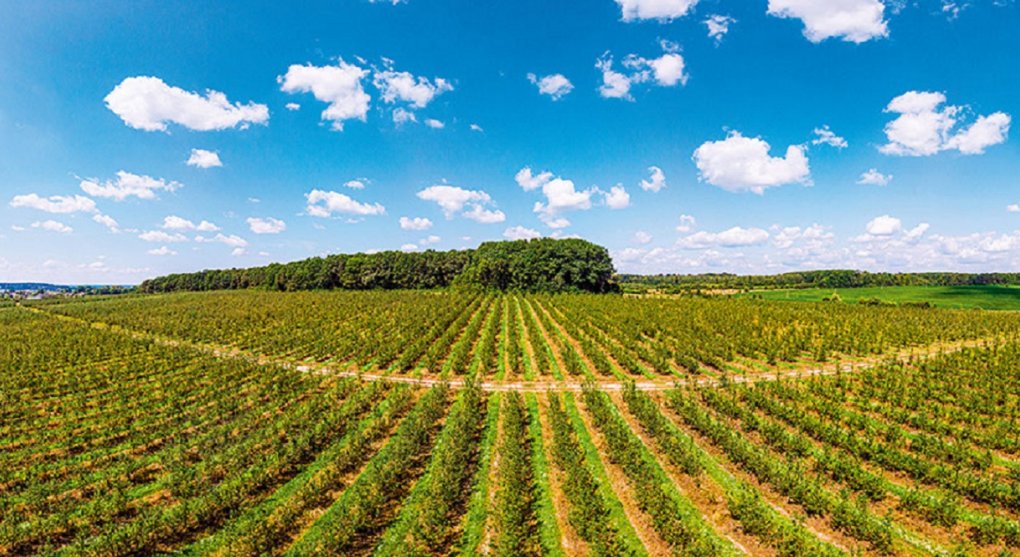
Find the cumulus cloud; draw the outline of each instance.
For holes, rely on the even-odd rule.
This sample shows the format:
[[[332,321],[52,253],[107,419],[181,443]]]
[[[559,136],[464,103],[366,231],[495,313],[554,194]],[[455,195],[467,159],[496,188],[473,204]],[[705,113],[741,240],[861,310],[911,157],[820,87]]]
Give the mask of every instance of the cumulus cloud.
[[[386,60],[386,66],[384,70],[375,72],[373,79],[373,85],[380,91],[380,95],[383,101],[390,104],[404,102],[417,109],[424,108],[437,96],[445,92],[453,91],[453,86],[447,80],[437,77],[433,80],[420,76],[415,76],[408,72],[399,72],[394,70],[390,61]]]
[[[201,236],[196,236],[194,241],[201,243],[221,243],[235,249],[232,255],[241,255],[244,253],[243,249],[248,245],[247,241],[241,237],[236,235],[225,235],[219,232],[216,236],[209,238]]]
[[[344,183],[343,186],[352,189],[360,190],[364,189],[368,180],[364,178],[350,180]]]
[[[63,233],[71,233],[74,229],[56,220],[47,220],[34,222],[30,226],[33,228],[54,232]]]
[[[834,234],[826,227],[816,223],[804,228],[798,226],[778,227],[774,227],[776,231],[772,238],[772,244],[781,249],[789,248],[799,242],[805,242],[812,246],[821,244],[834,238]]]
[[[720,44],[723,38],[728,33],[730,24],[736,23],[735,19],[729,16],[714,14],[708,17],[704,22],[708,30],[708,36],[715,41],[716,46]]]
[[[118,222],[112,217],[108,215],[98,213],[92,216],[92,220],[108,228],[111,232],[116,233],[120,231]]]
[[[424,121],[425,125],[431,128],[436,129],[441,129],[445,128],[445,124],[441,121],[433,118],[429,118]]]
[[[1007,206],[1007,211],[1013,213],[1020,212],[1020,204],[1015,203]]]
[[[106,106],[132,128],[148,131],[167,131],[167,123],[174,123],[193,130],[202,131],[219,130],[237,127],[244,129],[251,123],[264,124],[269,120],[268,106],[251,102],[247,104],[231,103],[224,93],[208,89],[204,95],[168,85],[158,77],[138,76],[124,79],[104,99]]]
[[[526,191],[531,191],[540,187],[552,179],[554,175],[550,172],[544,171],[536,175],[533,173],[530,167],[523,167],[515,176],[515,180],[520,187]]]
[[[557,177],[546,182],[542,186],[542,192],[546,200],[545,202],[536,202],[533,210],[545,224],[551,228],[564,228],[570,225],[570,221],[561,215],[566,212],[591,209],[591,198],[598,190],[594,188],[583,190],[577,190],[573,181]]]
[[[717,233],[702,231],[691,234],[678,240],[676,245],[684,249],[702,249],[712,247],[741,247],[758,245],[766,242],[770,236],[766,230],[758,228],[745,228],[737,226]]]
[[[435,244],[441,241],[440,237],[436,235],[430,235],[425,238],[419,241],[419,244],[424,246],[429,245]]]
[[[681,214],[679,218],[679,222],[676,228],[677,232],[685,233],[691,231],[696,225],[697,220],[693,216],[685,214]]]
[[[163,191],[173,192],[182,187],[181,183],[174,181],[167,181],[161,178],[157,179],[146,175],[137,175],[122,170],[117,172],[115,180],[108,180],[102,183],[96,178],[85,179],[81,181],[80,186],[83,191],[92,197],[110,198],[116,201],[122,201],[128,197],[136,197],[140,199],[150,200],[156,198],[156,191]]]
[[[419,247],[415,244],[407,243],[409,244],[403,244],[400,249],[405,252],[409,252],[416,251]]]
[[[471,131],[474,131],[480,133],[484,133],[484,129],[476,123],[472,123],[469,127]]]
[[[335,213],[340,213],[367,216],[385,214],[385,207],[378,203],[365,203],[359,202],[344,194],[333,191],[326,191],[315,189],[305,195],[307,203],[306,210],[307,214],[317,217],[330,217]]]
[[[561,74],[553,74],[544,76],[540,78],[533,73],[528,73],[527,77],[529,81],[537,86],[540,94],[548,95],[555,101],[570,93],[574,87],[572,83],[567,78]]]
[[[286,225],[284,221],[270,217],[264,218],[252,217],[245,220],[254,234],[277,234],[286,230]]]
[[[890,236],[899,232],[902,230],[902,220],[888,215],[883,215],[873,219],[866,224],[865,229],[867,234],[871,236]]]
[[[883,174],[874,168],[871,168],[860,175],[859,179],[857,180],[857,184],[866,185],[887,186],[892,180],[894,175],[888,174],[890,175]]]
[[[300,110],[301,106],[299,103],[289,102],[285,104],[285,108],[289,111],[295,111]]]
[[[503,237],[509,240],[523,240],[541,238],[541,233],[536,230],[524,227],[525,226],[514,226],[506,229],[503,233]]]
[[[630,196],[622,185],[612,186],[609,192],[604,193],[605,203],[610,209],[622,209],[628,207],[630,203]]]
[[[213,232],[220,230],[218,226],[203,219],[198,225],[191,221],[175,215],[170,215],[165,217],[162,226],[163,229],[167,230],[190,231]]]
[[[141,233],[138,237],[143,240],[149,242],[170,243],[185,242],[189,239],[185,235],[178,233],[171,234],[160,230],[153,230]]]
[[[72,196],[52,196],[44,198],[34,193],[23,195],[15,195],[9,203],[12,208],[30,208],[50,213],[61,214],[80,212],[96,212],[95,202],[90,198],[78,195]]]
[[[222,167],[222,163],[217,152],[210,151],[202,149],[192,149],[189,158],[186,163],[187,165],[201,168]]]
[[[650,173],[649,179],[640,181],[640,188],[645,191],[658,192],[666,187],[666,178],[662,169],[656,166],[651,166],[647,168]]]
[[[414,112],[398,107],[392,111],[392,121],[398,126],[402,125],[409,122],[417,123],[417,118]]]
[[[727,191],[736,192],[748,191],[761,195],[767,188],[793,183],[810,184],[810,170],[803,146],[792,145],[787,148],[785,157],[774,157],[769,155],[770,145],[760,138],[748,138],[733,130],[724,140],[703,143],[695,152],[693,157],[699,172],[699,179]]]
[[[487,224],[497,223],[505,221],[506,217],[504,213],[497,209],[486,209],[478,204],[473,204],[471,209],[462,213],[463,217],[480,223]]]
[[[847,147],[848,143],[844,138],[839,136],[832,132],[828,125],[824,125],[823,127],[812,130],[817,137],[811,141],[812,145],[819,145],[824,144],[841,149]]]
[[[410,218],[402,215],[399,220],[400,228],[404,230],[412,230],[419,231],[426,230],[432,227],[433,225],[432,221],[428,218],[418,217]]]
[[[678,52],[679,47],[674,43],[664,40],[659,43],[665,53],[656,58],[647,58],[631,54],[625,57],[621,64],[629,73],[619,72],[613,69],[614,60],[609,52],[604,53],[596,62],[596,67],[602,74],[603,82],[599,89],[600,95],[604,98],[612,98],[632,100],[631,89],[634,84],[651,83],[663,87],[671,87],[686,84],[689,76],[685,71],[685,60]]]
[[[159,248],[151,249],[147,251],[148,254],[158,256],[174,256],[178,253],[167,246],[162,246]]]
[[[882,38],[888,35],[887,23],[884,18],[885,6],[881,0],[769,0],[767,14],[781,18],[798,18],[804,23],[804,36],[815,44],[829,38],[840,38],[845,41],[856,43],[862,43],[875,38]]]
[[[963,106],[945,105],[946,97],[942,92],[929,92],[909,91],[891,100],[885,111],[899,115],[883,128],[889,142],[879,147],[880,152],[891,155],[906,156],[929,156],[945,150],[957,150],[964,154],[982,154],[987,147],[1002,143],[1006,140],[1012,117],[1000,111],[986,116],[980,116],[968,127],[958,130],[959,118],[963,113]]]
[[[657,20],[665,22],[684,16],[697,4],[698,0],[615,0],[621,9],[621,19],[627,22],[639,20]]]
[[[488,193],[480,190],[470,190],[446,184],[440,184],[431,186],[420,191],[416,194],[419,199],[436,203],[442,210],[446,219],[452,219],[457,213],[466,218],[482,223],[497,223],[505,220],[505,215],[502,211],[485,208],[493,203]]]
[[[637,231],[634,235],[634,241],[639,244],[647,244],[651,242],[653,238],[650,234],[644,231]]]
[[[354,64],[348,64],[341,57],[335,66],[291,65],[285,75],[276,78],[284,93],[311,93],[317,100],[327,103],[327,108],[321,113],[321,120],[332,122],[332,129],[342,132],[345,121],[353,119],[365,121],[371,98],[365,91],[361,81],[369,71]]]

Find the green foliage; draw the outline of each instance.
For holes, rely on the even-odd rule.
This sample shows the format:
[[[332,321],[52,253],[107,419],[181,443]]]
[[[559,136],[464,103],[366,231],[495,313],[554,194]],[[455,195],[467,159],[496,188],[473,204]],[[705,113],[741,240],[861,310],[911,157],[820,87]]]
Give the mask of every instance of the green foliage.
[[[607,249],[583,240],[544,238],[540,239],[482,243],[477,249],[440,252],[432,250],[416,253],[389,251],[370,254],[342,254],[312,258],[284,264],[276,263],[261,267],[242,269],[207,270],[194,273],[174,274],[145,280],[138,289],[145,293],[256,288],[286,291],[325,289],[363,290],[380,289],[432,289],[454,285],[469,288],[528,291],[583,291],[603,293],[615,290],[611,280],[614,270]]]

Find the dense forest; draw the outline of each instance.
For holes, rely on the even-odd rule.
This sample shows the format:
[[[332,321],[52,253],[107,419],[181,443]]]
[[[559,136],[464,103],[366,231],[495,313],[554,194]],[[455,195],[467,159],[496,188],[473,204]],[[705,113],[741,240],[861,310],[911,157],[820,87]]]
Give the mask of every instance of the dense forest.
[[[607,292],[614,290],[612,261],[606,249],[582,239],[543,239],[487,242],[472,250],[410,252],[388,251],[374,253],[340,254],[254,268],[213,270],[169,275],[146,280],[138,288],[144,292],[194,291],[256,288],[287,291],[322,289],[368,290],[373,289],[426,289],[453,286],[464,288],[556,292],[572,291]]]
[[[690,275],[671,274],[649,275],[618,275],[616,279],[626,291],[639,291],[653,289],[667,292],[706,289],[737,289],[741,290],[779,288],[846,288],[892,286],[955,286],[1020,284],[1020,273],[962,273],[940,272],[916,273],[875,273],[851,270],[821,270],[796,272],[773,275],[700,274]]]

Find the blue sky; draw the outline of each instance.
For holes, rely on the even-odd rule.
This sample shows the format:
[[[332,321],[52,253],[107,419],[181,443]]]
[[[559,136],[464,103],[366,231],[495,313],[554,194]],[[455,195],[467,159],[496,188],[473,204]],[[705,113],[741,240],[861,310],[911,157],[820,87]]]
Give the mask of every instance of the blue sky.
[[[858,268],[874,270],[1020,270],[1020,150],[1008,134],[1013,115],[1020,113],[1020,8],[1015,1],[767,0],[593,0],[589,2],[380,1],[334,0],[329,2],[216,4],[201,2],[4,3],[0,13],[0,279],[127,284],[168,272],[255,265],[338,252],[468,248],[488,239],[577,235],[609,247],[620,271],[766,273],[809,268]]]

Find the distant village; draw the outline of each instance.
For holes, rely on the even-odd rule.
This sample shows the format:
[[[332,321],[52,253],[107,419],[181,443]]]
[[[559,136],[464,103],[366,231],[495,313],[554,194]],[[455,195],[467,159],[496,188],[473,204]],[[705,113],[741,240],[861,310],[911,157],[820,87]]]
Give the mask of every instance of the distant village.
[[[112,285],[96,286],[70,286],[35,283],[0,283],[0,300],[37,300],[49,298],[72,298],[103,294],[121,294],[133,291],[135,287],[129,286]]]

